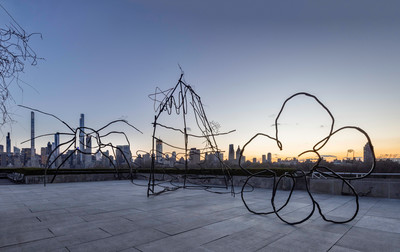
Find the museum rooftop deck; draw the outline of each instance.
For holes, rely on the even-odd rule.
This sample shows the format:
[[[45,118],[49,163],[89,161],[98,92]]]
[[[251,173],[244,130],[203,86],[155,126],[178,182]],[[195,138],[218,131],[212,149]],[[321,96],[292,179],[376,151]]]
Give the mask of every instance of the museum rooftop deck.
[[[360,198],[360,211],[354,220],[346,224],[334,224],[323,221],[317,210],[307,222],[294,226],[283,223],[275,214],[263,216],[253,214],[247,211],[239,195],[232,197],[230,193],[224,194],[216,194],[201,190],[182,189],[157,196],[146,197],[146,187],[134,185],[127,181],[96,182],[49,184],[45,187],[39,184],[0,185],[0,251],[198,251],[400,251],[400,200],[364,197]],[[320,194],[314,194],[315,199],[319,202],[326,216],[334,218],[350,217],[355,209],[354,197]],[[284,218],[291,220],[300,219],[311,211],[312,205],[306,191],[295,191],[289,205],[281,211]],[[271,190],[257,188],[254,192],[246,194],[247,203],[254,209],[270,208],[269,201]],[[144,185],[147,181],[138,181]]]

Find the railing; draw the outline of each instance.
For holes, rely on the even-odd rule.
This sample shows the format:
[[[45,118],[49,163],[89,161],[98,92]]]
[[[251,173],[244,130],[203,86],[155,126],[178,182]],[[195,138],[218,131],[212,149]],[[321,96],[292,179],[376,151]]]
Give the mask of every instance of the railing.
[[[353,176],[358,178],[359,177],[365,176],[367,173],[361,173],[343,172],[336,172],[336,174],[341,175]],[[400,173],[371,173],[369,176],[369,177],[380,176],[400,176]],[[326,179],[328,178],[321,173],[319,172],[313,172],[312,174],[312,178],[321,179]],[[331,172],[324,172],[324,174],[333,175],[333,173]]]

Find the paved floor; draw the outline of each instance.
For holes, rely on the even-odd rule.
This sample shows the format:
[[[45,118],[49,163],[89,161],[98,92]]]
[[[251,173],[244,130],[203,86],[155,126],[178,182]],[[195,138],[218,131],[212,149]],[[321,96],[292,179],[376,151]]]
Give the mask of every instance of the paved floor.
[[[71,183],[43,185],[0,185],[0,251],[235,251],[400,251],[400,200],[369,198],[361,198],[360,211],[356,219],[347,224],[331,224],[323,221],[317,212],[305,223],[295,226],[288,225],[279,220],[276,215],[258,216],[248,212],[241,201],[240,195],[233,197],[229,194],[217,194],[199,190],[179,190],[154,197],[146,198],[146,187],[135,186],[126,181],[110,181],[106,182]],[[315,196],[328,216],[334,218],[350,216],[355,207],[353,197],[325,195],[320,194]],[[294,220],[306,215],[312,207],[305,191],[296,191],[290,204],[282,212],[285,218]],[[245,194],[249,204],[254,209],[269,208],[268,199],[271,190],[258,189],[254,193]]]

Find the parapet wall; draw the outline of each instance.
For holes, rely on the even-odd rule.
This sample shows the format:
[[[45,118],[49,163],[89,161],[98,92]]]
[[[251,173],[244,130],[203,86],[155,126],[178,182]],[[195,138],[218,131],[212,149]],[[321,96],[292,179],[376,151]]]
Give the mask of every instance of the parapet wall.
[[[351,181],[359,196],[363,196],[389,198],[393,198],[400,199],[400,179],[365,178],[365,179]],[[337,195],[351,195],[352,193],[348,186],[346,186],[341,180],[333,179],[307,178],[308,185],[311,191],[315,193],[323,193]],[[72,182],[80,182],[99,181],[114,180],[118,179],[115,174],[64,174],[56,176],[54,183]],[[196,179],[189,179],[194,176],[188,176],[188,183],[192,182],[197,184],[208,185],[225,185],[224,177],[208,176],[197,176]],[[272,178],[252,177],[248,183],[257,188],[261,188],[272,189],[274,182]],[[23,182],[27,184],[32,184],[43,183],[44,177],[42,176],[32,176],[28,175],[23,178]],[[290,190],[292,183],[291,179],[286,178],[281,181],[278,188],[284,190]],[[234,176],[233,182],[234,186],[242,186],[247,177],[243,176]],[[306,190],[306,184],[303,179],[296,181],[296,185],[295,190]],[[155,174],[156,179],[167,180],[171,177],[167,175]],[[183,175],[175,175],[174,178],[183,183]],[[145,179],[149,174],[137,174],[138,179]],[[53,178],[50,174],[47,178],[47,183]],[[122,177],[128,177],[128,174],[122,174]]]

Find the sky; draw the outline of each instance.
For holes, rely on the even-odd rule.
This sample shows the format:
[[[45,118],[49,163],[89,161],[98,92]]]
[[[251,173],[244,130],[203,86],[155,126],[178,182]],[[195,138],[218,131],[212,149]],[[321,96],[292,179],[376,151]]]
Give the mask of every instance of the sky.
[[[15,123],[2,126],[0,144],[5,145],[5,135],[11,131],[12,145],[21,148],[31,146],[20,142],[30,138],[30,111],[17,106],[21,104],[56,115],[73,127],[78,127],[80,114],[85,113],[85,126],[99,128],[116,119],[125,119],[143,132],[143,134],[121,124],[108,128],[122,130],[128,135],[132,152],[151,150],[154,114],[154,103],[147,95],[154,93],[157,87],[164,90],[174,87],[181,73],[178,64],[182,67],[186,81],[201,98],[208,120],[220,123],[220,132],[237,130],[231,134],[217,137],[218,147],[227,152],[229,144],[242,147],[253,136],[259,132],[275,136],[274,121],[284,100],[296,92],[308,92],[318,97],[330,110],[335,118],[335,129],[347,125],[359,126],[369,134],[378,157],[387,154],[400,154],[400,98],[400,18],[398,1],[238,1],[194,1],[190,0],[154,1],[135,0],[99,1],[2,0],[2,4],[27,33],[40,32],[42,37],[31,37],[30,45],[42,59],[37,66],[27,66],[20,78],[30,85],[22,84],[22,90],[16,85],[10,85],[14,101],[10,105]],[[294,157],[304,150],[309,149],[328,133],[331,121],[325,111],[309,98],[298,97],[288,103],[280,119],[280,136],[284,146],[281,152],[271,140],[258,138],[247,147],[244,155],[261,159],[261,155],[271,151],[274,158]],[[345,157],[350,148],[360,158],[366,139],[356,131],[346,131],[332,138],[320,154]],[[70,131],[54,118],[36,113],[36,135]],[[161,130],[156,135],[174,145],[183,146],[183,138]],[[182,125],[181,116],[163,115],[159,122],[168,125]],[[51,136],[36,139],[36,152],[49,141],[54,141]],[[0,9],[0,25],[9,24],[10,18]],[[106,140],[116,144],[125,144],[122,136],[113,136]],[[189,147],[202,148],[202,142],[189,139]],[[194,120],[189,120],[188,125],[194,134],[196,128]]]

